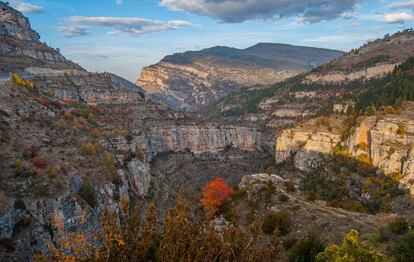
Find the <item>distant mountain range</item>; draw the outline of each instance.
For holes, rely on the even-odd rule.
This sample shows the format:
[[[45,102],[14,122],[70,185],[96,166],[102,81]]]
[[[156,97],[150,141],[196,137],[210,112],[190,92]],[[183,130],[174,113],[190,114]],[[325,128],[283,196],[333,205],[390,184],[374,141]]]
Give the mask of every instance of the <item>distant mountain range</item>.
[[[206,106],[244,87],[252,87],[258,85],[267,85],[276,83],[316,67],[342,55],[342,51],[308,47],[295,46],[284,44],[261,43],[245,49],[241,49],[219,46],[197,51],[191,51],[167,56],[158,63],[143,69],[137,84],[149,93],[157,100],[175,109],[186,109],[195,110]]]

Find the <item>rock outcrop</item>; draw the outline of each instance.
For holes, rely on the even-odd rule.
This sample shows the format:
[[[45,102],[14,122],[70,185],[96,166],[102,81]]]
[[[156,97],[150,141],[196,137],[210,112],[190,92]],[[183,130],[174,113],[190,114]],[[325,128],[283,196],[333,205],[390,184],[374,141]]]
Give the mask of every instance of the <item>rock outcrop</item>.
[[[144,68],[141,73],[137,84],[158,100],[175,109],[184,109],[195,110],[206,106],[238,90],[242,87],[251,87],[257,85],[266,85],[276,83],[303,72],[328,61],[340,55],[340,51],[276,44],[260,44],[243,50],[224,47],[216,47],[195,52],[189,52],[167,56],[157,64]]]
[[[383,116],[379,114],[361,119],[347,140],[342,142],[352,156],[358,159],[371,162],[376,167],[382,170],[385,174],[397,177],[401,183],[414,192],[414,113],[414,103],[406,102],[398,113],[390,114]],[[299,127],[283,131],[281,135],[277,138],[276,151],[276,161],[279,163],[286,161],[293,157],[293,162],[296,167],[303,171],[310,171],[317,167],[320,160],[320,154],[324,155],[332,153],[332,149],[341,141],[341,133],[336,131],[316,131],[315,119],[307,123],[306,127]],[[308,127],[313,125],[313,129]]]
[[[54,97],[64,101],[83,101],[89,104],[95,105],[100,104],[123,104],[132,103],[144,100],[148,96],[145,92],[134,84],[118,76],[108,73],[85,73],[81,74],[66,74],[62,76],[51,76],[35,77],[30,79],[40,88],[46,92],[52,92]]]
[[[29,20],[18,11],[12,8],[6,3],[0,1],[0,78],[8,75],[9,72],[15,72],[25,76],[34,75],[58,74],[62,75],[65,73],[75,74],[85,72],[85,70],[78,65],[68,60],[66,60],[64,56],[60,54],[59,50],[52,48],[41,42],[39,34],[31,28]]]

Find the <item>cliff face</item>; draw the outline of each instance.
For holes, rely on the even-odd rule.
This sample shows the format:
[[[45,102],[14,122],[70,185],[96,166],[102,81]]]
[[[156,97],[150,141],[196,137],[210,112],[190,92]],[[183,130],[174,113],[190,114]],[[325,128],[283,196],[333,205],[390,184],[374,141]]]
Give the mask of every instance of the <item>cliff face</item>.
[[[64,58],[60,53],[58,49],[54,49],[41,42],[39,34],[31,28],[29,20],[18,11],[12,8],[4,2],[0,2],[0,77],[7,76],[9,72],[15,72],[24,75],[43,74],[50,73],[63,75],[65,73],[77,73],[86,71],[78,65]]]
[[[357,159],[368,159],[376,167],[382,170],[385,174],[401,176],[401,182],[414,193],[414,157],[413,151],[414,149],[414,103],[410,102],[404,105],[401,111],[396,114],[390,114],[383,116],[374,116],[368,117],[360,121],[347,141],[342,142],[348,149],[351,155]],[[280,163],[285,161],[292,157],[297,168],[304,171],[309,171],[318,166],[318,162],[320,158],[320,154],[331,154],[333,147],[341,141],[340,133],[335,132],[306,131],[303,128],[287,129],[277,138],[276,153],[276,161]]]
[[[320,158],[321,154],[329,154],[336,145],[341,140],[341,133],[337,130],[332,130],[330,131],[318,125],[317,120],[313,119],[303,126],[295,128],[284,130],[277,139],[275,157],[278,164],[292,159],[294,164],[299,170],[306,171],[310,171],[319,166],[321,160]]]
[[[278,44],[260,44],[243,50],[224,47],[216,47],[195,52],[189,52],[168,56],[157,64],[144,68],[141,73],[137,84],[158,100],[175,109],[187,109],[194,110],[208,105],[238,90],[242,87],[249,87],[257,85],[266,85],[276,83],[303,72],[323,63],[327,62],[341,54],[342,52],[323,49],[291,46]]]
[[[264,136],[257,130],[252,128],[236,126],[200,125],[188,126],[163,126],[150,128],[147,132],[143,133],[142,130],[134,130],[130,142],[123,137],[119,137],[108,142],[102,141],[104,145],[113,147],[116,151],[121,152],[130,151],[135,153],[144,152],[144,160],[137,160],[128,165],[132,187],[132,191],[138,196],[145,196],[148,192],[150,185],[150,168],[148,163],[154,159],[160,153],[189,151],[197,155],[208,153],[219,154],[228,148],[232,148],[237,150],[254,152],[262,151],[264,148],[269,147]],[[120,162],[124,162],[123,155],[119,155]]]
[[[83,101],[91,105],[104,104],[123,104],[141,101],[147,96],[144,91],[132,83],[115,75],[107,73],[85,73],[79,74],[58,76],[36,77],[30,79],[43,91],[53,93],[53,96],[64,101]]]

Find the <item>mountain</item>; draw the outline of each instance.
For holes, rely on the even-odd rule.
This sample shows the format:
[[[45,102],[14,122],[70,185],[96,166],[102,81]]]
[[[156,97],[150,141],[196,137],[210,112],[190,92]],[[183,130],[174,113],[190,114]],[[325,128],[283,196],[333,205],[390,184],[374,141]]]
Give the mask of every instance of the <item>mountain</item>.
[[[291,125],[298,120],[309,118],[329,108],[331,111],[335,103],[344,104],[343,97],[349,97],[374,85],[378,85],[378,81],[388,74],[392,73],[397,66],[405,62],[409,57],[414,55],[414,32],[410,30],[405,30],[365,44],[361,47],[353,50],[325,64],[319,66],[309,71],[268,87],[257,90],[243,89],[202,110],[204,114],[215,117],[229,116],[241,120],[251,120],[262,123],[273,129],[279,129]],[[390,98],[394,96],[389,92],[382,92]]]
[[[245,49],[239,49],[219,46],[199,51],[193,51],[167,56],[158,63],[142,69],[137,85],[144,89],[155,99],[174,109],[182,109],[195,110],[206,106],[244,87],[262,86],[276,83],[298,74],[305,72],[321,64],[326,63],[342,54],[341,51],[281,44],[261,43]]]
[[[32,29],[29,20],[18,11],[12,8],[6,3],[0,1],[0,78],[8,76],[8,72],[15,72],[22,75],[55,74],[62,74],[66,72],[74,73],[77,72],[86,72],[82,67],[68,60],[56,49],[50,47],[46,44],[40,41],[40,35]]]
[[[380,77],[392,71],[396,65],[400,64],[414,54],[414,31],[408,29],[392,35],[387,35],[382,38],[376,40],[365,44],[360,48],[354,49],[345,55],[337,58],[332,61],[317,68],[311,73],[306,76],[306,80],[311,82],[334,83],[347,82],[351,81],[368,79],[376,77]]]

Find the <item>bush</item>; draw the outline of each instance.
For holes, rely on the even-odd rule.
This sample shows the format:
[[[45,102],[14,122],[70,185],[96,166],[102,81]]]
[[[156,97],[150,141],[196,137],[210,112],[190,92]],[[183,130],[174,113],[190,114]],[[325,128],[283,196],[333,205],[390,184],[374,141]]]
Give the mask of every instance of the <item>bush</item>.
[[[100,146],[96,142],[95,144],[89,143],[82,145],[80,151],[82,155],[84,155],[93,156],[98,154]]]
[[[318,253],[316,261],[321,262],[344,261],[352,261],[369,262],[371,261],[376,262],[385,261],[385,256],[375,251],[360,244],[359,239],[359,234],[356,230],[351,230],[345,237],[343,241],[341,246],[339,246],[332,244],[327,247],[324,252]]]
[[[398,234],[401,235],[407,233],[409,229],[409,227],[407,219],[402,217],[399,217],[390,222],[390,223],[388,226],[388,227],[394,234]]]
[[[36,167],[43,168],[47,166],[48,162],[48,160],[44,158],[40,157],[34,157],[32,160],[32,162]]]
[[[295,186],[294,182],[290,181],[287,181],[283,184],[285,184],[286,190],[290,192],[294,192],[295,190]]]
[[[289,197],[288,196],[284,194],[280,194],[279,197],[279,201],[283,202],[287,202],[289,199]]]
[[[19,209],[23,210],[26,209],[26,208],[25,204],[23,200],[19,198],[17,198],[14,203],[14,209],[17,209],[15,210]]]
[[[407,128],[405,124],[403,123],[398,123],[398,128],[396,132],[398,136],[399,135],[402,139],[405,136],[407,132]]]
[[[80,197],[84,199],[91,207],[95,207],[97,203],[97,193],[95,189],[89,180],[84,180],[81,188],[79,193]]]
[[[408,234],[395,245],[394,248],[393,252],[394,256],[396,262],[410,262],[414,261],[414,231]]]
[[[310,234],[303,239],[295,243],[288,253],[289,261],[292,262],[316,262],[316,257],[319,253],[324,251],[325,247],[325,243],[321,240],[319,236],[315,234]]]
[[[35,84],[32,82],[26,80],[14,73],[12,75],[12,83],[18,85],[30,88],[35,88]]]
[[[281,235],[285,235],[289,233],[290,231],[290,220],[288,212],[281,212],[277,213],[272,213],[266,216],[262,225],[262,231],[267,234],[273,234],[273,232],[277,229],[278,229]]]
[[[22,174],[24,170],[23,165],[21,160],[16,160],[14,167],[14,171],[16,175],[20,175]]]

